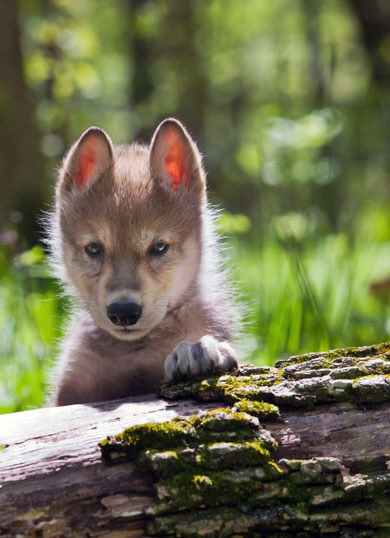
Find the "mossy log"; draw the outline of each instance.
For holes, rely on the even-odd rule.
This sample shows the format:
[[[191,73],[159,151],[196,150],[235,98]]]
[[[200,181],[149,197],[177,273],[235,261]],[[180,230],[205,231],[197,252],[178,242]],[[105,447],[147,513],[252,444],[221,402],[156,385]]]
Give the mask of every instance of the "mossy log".
[[[304,355],[277,362],[275,366],[258,368],[246,365],[230,375],[216,376],[163,386],[159,397],[153,395],[112,402],[35,410],[0,417],[0,537],[96,537],[119,538],[144,536],[245,537],[390,536],[390,343],[373,346]]]

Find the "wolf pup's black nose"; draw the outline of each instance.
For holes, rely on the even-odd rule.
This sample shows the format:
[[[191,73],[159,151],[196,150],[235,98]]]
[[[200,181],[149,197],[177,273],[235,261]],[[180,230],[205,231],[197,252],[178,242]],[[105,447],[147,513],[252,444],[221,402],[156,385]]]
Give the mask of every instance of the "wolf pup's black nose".
[[[135,325],[141,316],[142,312],[142,307],[136,303],[132,302],[120,302],[111,303],[107,308],[107,315],[111,322],[115,325],[128,326]]]

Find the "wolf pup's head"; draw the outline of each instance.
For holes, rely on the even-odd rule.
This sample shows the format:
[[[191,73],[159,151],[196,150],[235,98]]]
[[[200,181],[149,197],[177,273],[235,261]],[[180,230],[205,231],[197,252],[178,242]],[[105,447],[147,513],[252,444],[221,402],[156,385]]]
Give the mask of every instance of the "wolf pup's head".
[[[71,148],[60,171],[56,194],[56,207],[51,237],[51,242],[55,263],[62,273],[61,277],[69,284],[97,325],[118,339],[135,340],[147,334],[162,321],[169,311],[185,300],[195,283],[201,259],[202,219],[206,204],[205,179],[200,156],[195,144],[181,123],[174,119],[167,119],[157,127],[149,147],[136,144],[115,148],[108,134],[95,126],[86,130]]]

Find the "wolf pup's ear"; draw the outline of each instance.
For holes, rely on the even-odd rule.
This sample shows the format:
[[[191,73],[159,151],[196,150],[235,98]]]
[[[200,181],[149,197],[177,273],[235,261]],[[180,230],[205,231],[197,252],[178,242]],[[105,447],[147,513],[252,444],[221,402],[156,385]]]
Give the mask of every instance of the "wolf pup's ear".
[[[201,157],[195,143],[190,136],[182,124],[176,119],[170,118],[163,121],[157,128],[152,138],[150,149],[150,164],[153,177],[161,183],[166,188],[170,190],[192,191],[203,192],[205,185],[205,175],[202,168]]]
[[[65,158],[60,173],[58,187],[58,195],[62,196],[74,190],[81,190],[90,186],[103,175],[106,170],[111,166],[113,154],[113,145],[111,140],[105,131],[97,127],[91,127],[86,130],[74,144]]]

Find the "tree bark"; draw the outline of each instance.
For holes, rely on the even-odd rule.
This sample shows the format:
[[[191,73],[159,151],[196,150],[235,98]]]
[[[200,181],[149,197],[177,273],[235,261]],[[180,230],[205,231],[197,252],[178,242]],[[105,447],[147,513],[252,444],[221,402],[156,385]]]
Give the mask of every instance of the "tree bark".
[[[141,536],[319,536],[322,532],[340,536],[387,536],[390,520],[390,474],[388,468],[390,457],[390,344],[297,357],[277,363],[274,368],[242,366],[235,374],[162,386],[162,393],[167,398],[186,398],[175,401],[159,398],[154,395],[104,403],[40,409],[0,417],[0,536],[88,537],[103,536],[114,538]],[[154,427],[157,434],[152,449],[150,434]],[[167,422],[165,430],[153,424]],[[173,438],[172,427],[180,433]],[[117,435],[125,428],[132,428],[121,435]],[[212,411],[223,406],[225,411]],[[101,441],[103,456],[98,448]]]
[[[370,56],[373,70],[373,77],[382,84],[388,85],[390,78],[390,63],[380,49],[381,45],[384,45],[385,40],[389,34],[390,28],[390,10],[387,3],[379,0],[372,0],[368,3],[363,0],[350,0],[350,4],[359,22],[362,34],[362,39],[367,51]]]
[[[116,466],[108,466],[103,463],[98,444],[106,435],[116,433],[125,427],[153,420],[159,421],[170,420],[177,415],[177,404],[164,401],[153,396],[87,405],[77,405],[55,408],[46,408],[0,416],[0,507],[0,536],[70,536],[74,537],[91,536],[103,536],[116,529],[123,533],[112,536],[142,536],[145,519],[143,509],[152,504],[154,497],[151,475],[129,461]],[[199,409],[198,403],[187,401],[180,406],[180,412],[191,414]],[[216,406],[208,404],[206,408]]]
[[[23,63],[19,39],[20,33],[18,20],[19,10],[17,1],[7,2],[3,0],[1,4],[0,31],[1,38],[0,57],[0,229],[5,225],[11,212],[16,211],[20,212],[22,216],[21,227],[24,235],[30,243],[37,239],[34,235],[38,228],[36,217],[37,210],[42,206],[44,187],[44,176],[39,145],[40,139],[34,116],[34,106],[31,94],[25,83],[23,71]]]

